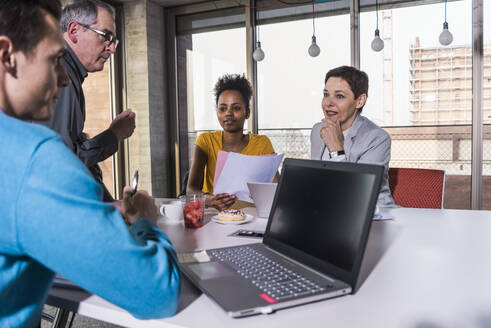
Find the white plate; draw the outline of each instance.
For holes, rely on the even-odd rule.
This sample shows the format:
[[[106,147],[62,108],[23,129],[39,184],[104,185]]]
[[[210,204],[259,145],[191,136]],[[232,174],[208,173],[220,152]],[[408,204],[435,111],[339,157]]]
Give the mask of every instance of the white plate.
[[[218,215],[214,215],[211,219],[215,222],[220,224],[229,225],[237,225],[246,223],[251,221],[254,217],[253,215],[249,214],[245,214],[245,219],[242,221],[221,221],[218,219]]]

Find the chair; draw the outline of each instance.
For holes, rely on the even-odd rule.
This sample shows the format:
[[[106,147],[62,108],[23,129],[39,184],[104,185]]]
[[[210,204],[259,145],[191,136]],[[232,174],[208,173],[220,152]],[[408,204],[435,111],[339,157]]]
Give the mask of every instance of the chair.
[[[177,197],[178,198],[181,196],[186,195],[187,190],[187,186],[189,178],[190,170],[186,171],[183,177],[182,183],[181,186],[181,190]],[[202,189],[204,181],[204,175],[203,178],[201,182],[201,186],[200,190]]]
[[[181,186],[181,190],[177,197],[179,198],[181,196],[186,195],[187,186],[189,177],[189,171],[186,171],[183,177],[182,183]]]
[[[445,181],[445,171],[441,170],[429,169],[405,168],[389,168],[389,186],[393,197],[396,204],[403,207],[424,208],[443,208],[443,201]]]

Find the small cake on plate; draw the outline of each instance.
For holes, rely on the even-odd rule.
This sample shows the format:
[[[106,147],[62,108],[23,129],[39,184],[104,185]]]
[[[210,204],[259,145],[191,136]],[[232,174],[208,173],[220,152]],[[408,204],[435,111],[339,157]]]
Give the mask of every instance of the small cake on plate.
[[[245,219],[245,215],[243,211],[239,210],[231,209],[230,209],[219,212],[218,216],[218,220],[220,221],[229,222],[237,222],[244,221]]]

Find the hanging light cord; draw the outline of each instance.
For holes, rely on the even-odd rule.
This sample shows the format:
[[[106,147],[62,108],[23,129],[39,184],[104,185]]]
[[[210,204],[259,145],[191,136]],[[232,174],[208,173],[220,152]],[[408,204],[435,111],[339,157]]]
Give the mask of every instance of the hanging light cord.
[[[242,3],[242,0],[234,0],[235,4],[239,6],[248,8],[265,9],[277,8],[279,3],[286,5],[293,6],[298,5],[309,4],[317,2],[325,2],[338,1],[336,0],[310,0],[302,2],[297,2],[299,1],[293,2],[289,2],[282,0],[278,0],[270,5],[262,6],[250,6],[244,3]]]
[[[445,11],[445,22],[447,22],[447,0],[445,0],[444,9],[445,7],[444,13]]]
[[[256,34],[256,42],[259,42],[260,41],[259,32],[260,28],[259,30],[258,17],[258,13],[256,9],[255,11],[255,18]]]
[[[305,4],[310,4],[312,2],[316,2],[314,1],[310,1],[300,2],[296,2],[298,1],[291,3],[292,2],[287,2],[283,0],[277,0],[277,2],[288,5],[292,5]],[[325,0],[326,2],[330,0]]]
[[[315,3],[316,2],[312,1],[312,15],[313,31],[313,36],[315,36],[315,20],[314,9]]]
[[[376,0],[376,29],[378,29],[379,18],[378,13],[378,0]]]
[[[271,5],[261,6],[250,6],[241,2],[241,0],[234,0],[234,1],[238,6],[243,7],[255,9],[269,9],[278,7],[278,4],[276,3],[272,3]]]

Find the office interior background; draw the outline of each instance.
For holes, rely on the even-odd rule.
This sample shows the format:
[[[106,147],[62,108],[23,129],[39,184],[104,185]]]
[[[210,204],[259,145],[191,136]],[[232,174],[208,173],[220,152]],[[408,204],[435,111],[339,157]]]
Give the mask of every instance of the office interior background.
[[[385,129],[392,137],[391,167],[442,168],[446,173],[444,209],[491,209],[491,20],[491,3],[483,0],[453,0],[446,1],[428,0],[326,0],[322,1],[290,0],[226,0],[206,1],[184,0],[134,0],[129,1],[107,1],[117,8],[118,35],[123,42],[102,73],[90,74],[84,85],[87,108],[86,133],[94,135],[106,128],[114,115],[128,106],[137,113],[137,127],[134,134],[114,157],[103,162],[104,181],[117,198],[134,170],[139,169],[142,188],[151,191],[155,197],[174,197],[179,193],[183,177],[190,167],[196,138],[201,132],[220,129],[216,116],[212,89],[218,77],[226,73],[245,73],[254,86],[252,114],[246,125],[249,131],[268,135],[277,153],[285,153],[285,157],[310,158],[310,128],[322,118],[321,101],[325,72],[339,65],[357,66],[368,73],[370,80],[369,95],[363,114]],[[438,43],[445,16],[454,41],[447,47]],[[370,47],[378,24],[380,35],[385,47],[377,53]],[[311,57],[308,53],[315,27],[316,42],[321,50],[319,56]],[[257,62],[251,57],[258,40],[265,55],[264,60]]]

